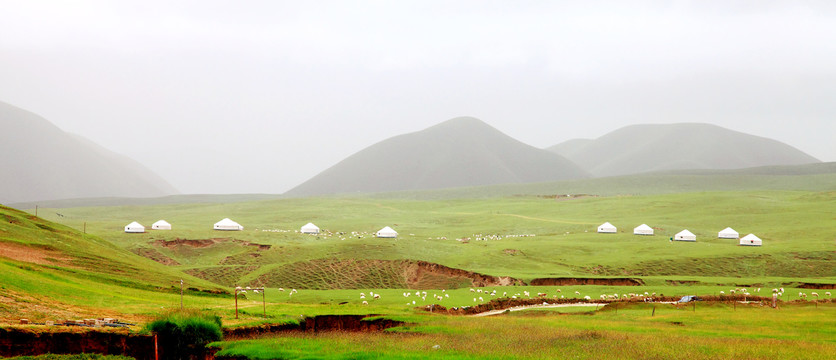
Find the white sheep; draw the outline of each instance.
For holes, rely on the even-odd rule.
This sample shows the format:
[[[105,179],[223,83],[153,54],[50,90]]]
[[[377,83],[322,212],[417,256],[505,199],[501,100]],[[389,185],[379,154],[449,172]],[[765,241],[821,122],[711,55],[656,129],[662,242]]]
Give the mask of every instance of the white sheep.
[[[829,292],[825,292],[825,295],[829,297],[831,296],[831,292],[827,291]]]
[[[380,297],[380,294],[374,294],[373,299],[380,299],[381,295]]]
[[[362,300],[362,304],[364,305],[368,305],[368,302],[364,300],[363,302]]]

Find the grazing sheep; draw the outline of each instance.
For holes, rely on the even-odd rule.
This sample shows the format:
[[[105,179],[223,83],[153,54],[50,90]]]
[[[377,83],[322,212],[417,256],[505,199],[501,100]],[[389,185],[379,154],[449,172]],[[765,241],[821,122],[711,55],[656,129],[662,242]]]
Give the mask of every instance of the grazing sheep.
[[[470,288],[470,292],[475,292],[476,290],[472,288]]]
[[[584,296],[584,299],[587,300],[591,300],[591,297],[589,296]]]
[[[576,296],[577,295],[580,295],[580,292],[579,291],[575,291]]]
[[[279,288],[278,290],[284,292],[282,291],[286,291],[282,288]]]
[[[484,299],[481,297],[477,298],[479,299],[479,302],[484,302]]]
[[[525,291],[523,292],[526,297],[530,297],[530,293],[527,291]]]
[[[362,304],[364,305],[368,305],[368,302],[364,300],[363,302],[362,300]]]
[[[827,291],[829,292],[825,292],[825,295],[829,297],[831,296],[831,292]]]
[[[449,298],[449,294],[444,293],[446,294],[443,295],[447,298]]]
[[[726,294],[725,293],[725,292],[721,290],[720,293],[722,295]]]
[[[361,299],[365,299],[365,295],[361,293],[360,298]]]
[[[380,299],[380,294],[374,294],[373,299]]]

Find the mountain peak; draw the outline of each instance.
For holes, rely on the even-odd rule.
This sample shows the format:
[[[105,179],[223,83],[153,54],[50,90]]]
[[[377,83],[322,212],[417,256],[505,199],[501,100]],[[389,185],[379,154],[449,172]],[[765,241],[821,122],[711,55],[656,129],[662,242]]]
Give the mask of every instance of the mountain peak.
[[[360,192],[364,193],[474,186],[509,183],[541,182],[586,177],[588,174],[570,161],[559,155],[519,142],[475,117],[457,117],[417,132],[396,136],[382,141],[358,152],[287,192],[288,195],[300,196]]]

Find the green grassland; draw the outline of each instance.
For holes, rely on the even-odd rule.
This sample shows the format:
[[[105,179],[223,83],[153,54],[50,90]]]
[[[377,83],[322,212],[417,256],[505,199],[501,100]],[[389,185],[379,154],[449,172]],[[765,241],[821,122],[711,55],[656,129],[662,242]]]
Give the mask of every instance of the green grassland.
[[[834,352],[834,303],[799,301],[799,291],[810,296],[805,300],[830,300],[821,289],[817,299],[800,283],[836,283],[834,232],[836,228],[836,188],[809,179],[830,174],[809,174],[794,182],[790,175],[776,188],[762,188],[684,192],[653,191],[657,181],[648,181],[643,191],[573,192],[551,186],[526,195],[464,198],[440,196],[338,197],[153,204],[38,209],[38,216],[0,206],[0,322],[8,324],[24,316],[36,320],[109,316],[144,322],[159,313],[180,307],[179,280],[185,280],[184,306],[220,315],[227,326],[290,322],[321,314],[377,314],[408,321],[408,325],[383,334],[303,334],[219,345],[225,353],[253,358],[298,357],[341,358],[568,358],[686,358],[809,358]],[[471,306],[501,296],[547,293],[549,298],[598,298],[601,294],[654,293],[675,296],[693,294],[710,295],[745,286],[753,295],[770,296],[772,288],[785,287],[778,310],[752,305],[729,309],[730,304],[699,304],[696,312],[670,305],[659,305],[653,317],[647,304],[627,305],[616,314],[609,306],[598,311],[561,309],[519,311],[483,319],[428,314],[419,309],[434,302],[449,307]],[[529,282],[533,279],[566,277],[635,278],[644,285],[487,286],[471,292],[471,278],[418,269],[418,260],[492,276],[508,276]],[[717,232],[728,226],[763,238],[763,247],[740,247],[735,240],[717,239]],[[239,298],[239,320],[231,293],[233,286],[268,286],[266,295],[249,292]],[[245,226],[244,231],[212,231],[212,224],[227,216]],[[673,234],[687,228],[699,236],[696,243],[669,241]],[[377,239],[371,234],[384,226],[393,226],[400,234],[397,239]],[[656,228],[656,236],[632,236],[632,228],[644,222]],[[142,234],[124,234],[123,226],[136,220],[150,229]],[[324,229],[321,235],[303,235],[296,231],[309,221]],[[151,231],[149,225],[162,218],[173,224],[174,231]],[[607,220],[619,228],[617,234],[597,234],[596,227]],[[226,290],[224,295],[201,290]]]
[[[560,198],[525,196],[485,199],[461,199],[426,201],[400,199],[332,198],[285,199],[237,203],[40,209],[42,217],[94,234],[123,249],[155,258],[173,260],[168,268],[184,271],[224,286],[245,285],[289,286],[316,289],[348,287],[405,287],[402,282],[389,280],[401,270],[398,264],[374,263],[382,274],[380,280],[354,281],[358,286],[340,286],[339,273],[351,272],[339,260],[420,260],[494,276],[509,276],[527,281],[536,278],[594,276],[655,277],[701,279],[709,283],[730,283],[744,279],[749,282],[779,282],[790,278],[808,281],[833,280],[836,273],[833,248],[834,210],[836,206],[836,191],[738,191],[651,195]],[[743,235],[753,232],[764,240],[764,247],[740,247],[736,240],[718,239],[716,233],[729,225]],[[174,225],[174,231],[148,231],[143,234],[125,234],[121,227],[136,219],[147,226],[159,219],[165,219]],[[244,231],[212,231],[212,223],[228,216],[245,226]],[[223,239],[205,247],[159,245],[177,239]],[[696,243],[668,241],[676,232],[687,228],[699,237]],[[401,233],[397,239],[377,239],[371,234],[387,224]],[[297,233],[298,228],[310,221],[320,226],[326,232],[317,236]],[[656,228],[656,236],[633,236],[632,228],[644,222]],[[620,228],[617,234],[598,234],[594,229],[606,220]],[[370,262],[358,263],[358,269],[368,269]],[[327,272],[328,267],[341,266],[341,271]],[[270,245],[268,250],[254,245]]]
[[[803,305],[786,306],[777,310],[757,305],[699,304],[693,311],[691,305],[635,304],[623,305],[616,311],[612,306],[590,313],[521,312],[482,318],[427,316],[417,322],[382,333],[355,333],[295,334],[251,340],[221,342],[212,345],[221,349],[218,355],[241,356],[251,359],[357,359],[370,358],[419,359],[426,358],[457,359],[532,359],[555,358],[600,359],[668,359],[786,358],[793,359],[829,357],[836,348],[836,317],[833,303],[818,307]]]

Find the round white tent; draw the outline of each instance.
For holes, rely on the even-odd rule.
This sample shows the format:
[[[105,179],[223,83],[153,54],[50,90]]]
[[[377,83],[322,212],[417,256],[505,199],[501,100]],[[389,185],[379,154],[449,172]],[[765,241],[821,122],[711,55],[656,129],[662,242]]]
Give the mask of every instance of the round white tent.
[[[731,239],[735,239],[739,238],[739,233],[737,232],[733,229],[729,227],[727,227],[718,233],[718,238]]]
[[[654,235],[654,231],[653,228],[645,224],[643,224],[635,228],[633,233],[636,235]]]
[[[396,238],[398,234],[395,230],[388,226],[387,226],[377,232],[376,235],[379,238]]]
[[[320,232],[320,228],[313,224],[313,223],[309,223],[301,227],[300,232],[306,234],[317,234]]]
[[[228,218],[225,218],[220,221],[214,224],[214,230],[236,231],[243,230],[243,226],[234,221],[233,221]]]
[[[171,224],[164,220],[160,220],[152,224],[152,229],[157,230],[171,230],[172,228]]]
[[[144,233],[145,231],[145,227],[137,222],[133,221],[135,222],[132,222],[126,226],[125,225],[124,231],[127,233]]]
[[[746,246],[762,246],[762,240],[753,234],[749,234],[740,239],[739,244],[739,245]]]
[[[686,229],[674,235],[674,240],[679,241],[696,241],[696,236],[692,233]]]
[[[599,226],[597,232],[600,233],[615,233],[617,232],[617,228],[608,222],[605,222],[605,223]]]

